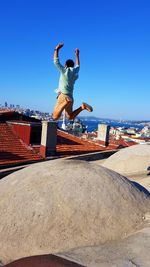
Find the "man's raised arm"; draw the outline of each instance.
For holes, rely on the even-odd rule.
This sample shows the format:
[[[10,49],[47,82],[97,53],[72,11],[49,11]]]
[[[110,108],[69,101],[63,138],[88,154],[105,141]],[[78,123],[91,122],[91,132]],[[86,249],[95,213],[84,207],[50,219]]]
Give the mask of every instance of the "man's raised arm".
[[[76,66],[80,66],[79,52],[79,49],[77,47],[75,50],[76,62]]]
[[[54,53],[54,60],[58,58],[59,51],[64,45],[64,43],[62,43],[58,44],[55,48]]]
[[[64,43],[62,43],[58,44],[55,48],[54,53],[54,63],[56,67],[57,67],[59,71],[63,73],[65,69],[60,63],[59,58],[59,51],[64,45]]]

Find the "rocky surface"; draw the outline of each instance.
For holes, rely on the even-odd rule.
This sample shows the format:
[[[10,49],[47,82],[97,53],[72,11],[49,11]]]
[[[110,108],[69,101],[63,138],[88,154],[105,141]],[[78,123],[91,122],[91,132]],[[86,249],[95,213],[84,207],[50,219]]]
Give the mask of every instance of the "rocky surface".
[[[144,256],[147,263],[150,259],[148,251],[146,249],[150,247],[149,220],[145,218],[145,214],[149,214],[149,199],[148,195],[123,176],[115,172],[92,163],[74,160],[56,160],[41,163],[37,163],[22,170],[16,172],[6,177],[0,181],[0,216],[1,220],[0,229],[0,260],[5,264],[20,258],[29,256],[56,253],[57,255],[82,265],[94,267],[101,266],[115,267],[132,266],[137,266],[132,264],[136,263],[135,258],[142,262]],[[137,254],[142,247],[143,254]],[[136,265],[146,267],[149,265]]]
[[[38,163],[9,175],[0,181],[0,216],[1,220],[0,229],[0,260],[5,264],[17,259],[28,256],[55,253],[61,253],[61,256],[72,258],[77,262],[85,266],[102,266],[100,265],[95,265],[94,261],[103,262],[108,261],[109,254],[114,257],[117,246],[121,249],[121,243],[140,229],[144,229],[145,222],[145,215],[149,209],[149,199],[146,194],[139,190],[126,178],[110,170],[92,163],[85,162],[74,160],[56,160],[42,163]],[[73,254],[69,254],[65,253],[70,251],[74,250]],[[96,248],[97,254],[92,253]],[[90,256],[85,256],[91,254],[91,259],[88,261]],[[106,247],[105,258],[103,255]],[[80,253],[85,255],[80,258]],[[75,250],[81,248],[80,252]],[[116,244],[112,247],[111,248],[111,244]]]
[[[131,235],[125,239],[116,241],[108,242],[102,245],[92,247],[84,247],[72,250],[62,254],[59,254],[59,256],[64,257],[71,260],[74,260],[85,266],[92,267],[150,267],[150,255],[149,251],[150,245],[150,215],[146,215],[146,222],[143,228],[138,231],[136,231]]]

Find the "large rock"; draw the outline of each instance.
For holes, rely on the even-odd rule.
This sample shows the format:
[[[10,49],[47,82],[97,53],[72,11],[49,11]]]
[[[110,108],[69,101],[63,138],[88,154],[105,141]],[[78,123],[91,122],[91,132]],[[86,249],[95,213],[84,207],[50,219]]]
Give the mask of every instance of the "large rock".
[[[106,159],[102,165],[121,174],[126,175],[133,175],[139,173],[147,172],[150,167],[150,145],[147,144],[143,145],[136,145],[122,149],[108,158],[109,159]]]
[[[88,163],[75,160],[56,160],[42,163],[38,163],[9,175],[0,181],[0,216],[1,220],[0,227],[0,258],[4,264],[16,259],[27,256],[60,252],[74,248],[103,244],[111,240],[117,240],[125,237],[137,229],[142,223],[144,219],[144,215],[147,210],[148,199],[144,194],[140,192],[124,177],[103,167]]]

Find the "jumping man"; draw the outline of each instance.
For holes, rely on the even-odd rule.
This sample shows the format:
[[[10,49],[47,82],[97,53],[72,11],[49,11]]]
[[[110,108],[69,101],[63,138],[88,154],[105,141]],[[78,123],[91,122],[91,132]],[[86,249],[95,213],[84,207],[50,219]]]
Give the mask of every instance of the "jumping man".
[[[53,112],[52,116],[54,120],[58,120],[62,113],[64,109],[68,120],[73,120],[78,114],[84,110],[91,112],[93,111],[93,108],[89,105],[85,103],[81,103],[83,104],[77,109],[73,111],[73,101],[74,103],[73,94],[74,86],[75,82],[78,78],[79,69],[80,69],[79,51],[78,47],[75,51],[75,56],[76,58],[75,65],[73,60],[69,59],[65,62],[65,67],[60,64],[59,59],[59,50],[63,47],[64,43],[59,43],[56,47],[54,51],[54,63],[56,67],[57,67],[61,74],[60,75],[58,93],[57,101]]]

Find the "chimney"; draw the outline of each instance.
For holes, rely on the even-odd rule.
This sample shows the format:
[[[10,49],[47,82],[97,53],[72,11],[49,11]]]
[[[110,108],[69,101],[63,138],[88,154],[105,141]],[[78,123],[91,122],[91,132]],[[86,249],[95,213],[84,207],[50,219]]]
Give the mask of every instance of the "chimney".
[[[109,136],[110,126],[105,124],[98,124],[98,135],[97,139],[101,141],[102,141],[104,146],[108,146],[109,144]]]
[[[43,121],[42,122],[42,131],[41,140],[40,153],[45,159],[45,157],[54,156],[56,153],[57,135],[57,123],[52,121],[53,122]]]

